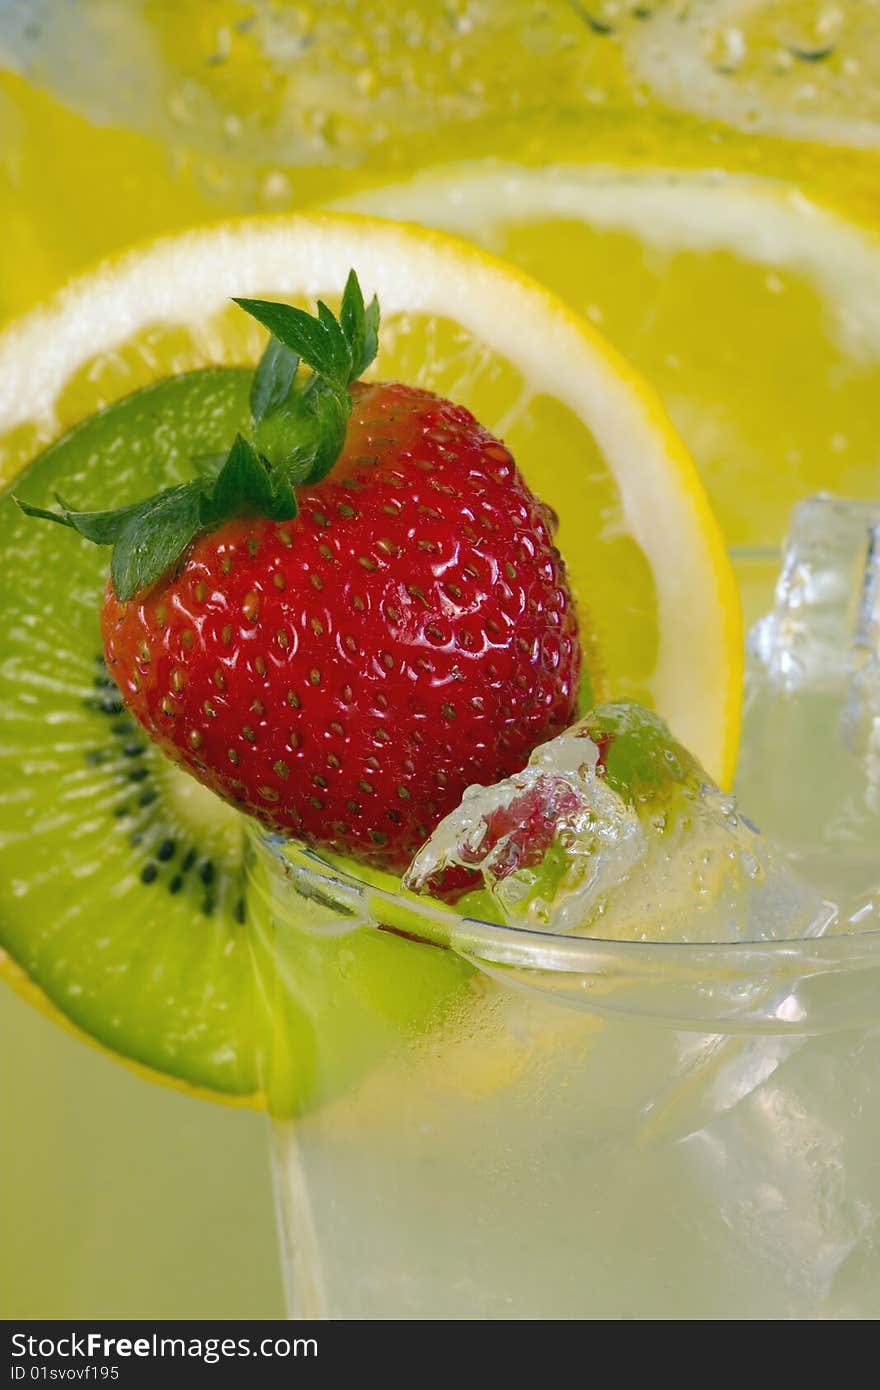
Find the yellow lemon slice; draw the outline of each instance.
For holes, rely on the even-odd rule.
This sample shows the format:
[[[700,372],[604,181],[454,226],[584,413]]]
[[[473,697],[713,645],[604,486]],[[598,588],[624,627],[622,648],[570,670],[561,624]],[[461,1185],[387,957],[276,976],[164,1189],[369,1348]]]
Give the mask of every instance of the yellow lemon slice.
[[[378,374],[419,384],[462,402],[509,443],[530,483],[560,517],[558,538],[579,603],[593,693],[636,695],[656,706],[717,779],[729,780],[735,756],[739,713],[741,640],[738,604],[726,550],[693,465],[655,397],[593,327],[523,273],[464,242],[413,227],[351,216],[317,215],[229,223],[156,241],[97,268],[0,333],[0,477],[10,481],[48,442],[87,419],[89,424],[43,456],[17,485],[33,497],[60,490],[72,500],[104,504],[121,468],[151,491],[144,471],[167,468],[150,391],[119,408],[120,398],[187,369],[255,363],[264,334],[229,301],[232,295],[337,303],[351,265],[383,308]],[[34,998],[99,1042],[139,1065],[209,1093],[258,1100],[258,998],[243,918],[236,816],[182,778],[120,718],[112,687],[95,663],[103,558],[53,528],[33,528],[7,497],[0,499],[0,534],[9,563],[0,587],[0,708],[5,734],[0,754],[0,926],[0,943]],[[452,955],[371,930],[333,945],[351,1009],[376,1056],[396,1032],[429,1026],[436,996],[456,994],[464,966]],[[320,970],[312,989],[282,1021],[292,1052],[296,1105],[312,1104],[344,1083],[351,1058],[370,1050],[334,1034],[344,1056],[307,1065],[317,1034],[326,1039]],[[211,431],[220,376],[205,372],[159,388],[198,401],[173,467],[188,467],[188,449]],[[133,409],[149,441],[136,460],[138,440],[112,422]]]
[[[793,504],[822,488],[851,496],[876,496],[877,444],[880,427],[880,307],[866,287],[880,282],[880,237],[817,204],[792,187],[748,176],[657,168],[640,170],[577,168],[529,169],[469,164],[363,193],[346,204],[360,210],[409,219],[462,234],[511,259],[555,289],[600,328],[657,390],[695,460],[731,546],[779,546]]]
[[[724,545],[692,464],[656,397],[590,324],[520,272],[459,241],[407,227],[351,217],[319,216],[240,221],[168,238],[117,258],[73,282],[48,304],[10,325],[0,337],[0,477],[10,478],[39,446],[95,409],[158,377],[201,365],[253,361],[260,338],[228,300],[233,295],[273,295],[305,300],[338,295],[351,264],[384,307],[383,343],[375,373],[416,382],[460,401],[507,441],[531,484],[560,516],[559,544],[586,614],[584,624],[596,653],[595,679],[608,691],[644,698],[657,708],[716,778],[729,780],[736,750],[741,644],[738,606]]]

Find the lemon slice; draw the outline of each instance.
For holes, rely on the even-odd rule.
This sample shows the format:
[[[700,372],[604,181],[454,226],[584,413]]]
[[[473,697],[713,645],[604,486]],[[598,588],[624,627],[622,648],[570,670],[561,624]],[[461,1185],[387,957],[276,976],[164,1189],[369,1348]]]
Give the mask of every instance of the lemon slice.
[[[546,290],[482,251],[441,235],[368,219],[328,215],[239,221],[164,239],[110,261],[73,282],[46,305],[12,324],[0,337],[0,477],[9,478],[40,446],[93,410],[163,375],[202,365],[253,361],[261,347],[258,333],[228,301],[233,294],[308,300],[340,294],[350,265],[356,266],[366,291],[378,293],[384,314],[382,349],[374,372],[426,386],[463,403],[509,443],[532,486],[561,517],[558,540],[581,606],[594,691],[641,697],[656,707],[715,777],[729,782],[737,746],[742,634],[735,588],[723,543],[694,468],[655,396],[595,330]]]
[[[100,267],[0,334],[0,476],[10,477],[60,431],[87,421],[39,459],[21,489],[73,491],[154,486],[194,453],[215,451],[236,427],[234,402],[247,392],[246,374],[203,372],[155,386],[166,375],[206,366],[254,363],[262,347],[263,333],[229,301],[232,294],[336,302],[353,264],[367,293],[378,292],[384,317],[377,373],[424,385],[469,405],[480,419],[506,437],[533,486],[560,515],[559,538],[579,602],[593,692],[637,693],[656,704],[717,777],[732,772],[739,712],[740,640],[738,607],[726,552],[692,464],[655,398],[593,328],[542,287],[483,252],[440,234],[364,218],[327,215],[231,223],[155,242]],[[5,596],[0,593],[0,705],[7,736],[0,751],[0,935],[16,982],[40,1005],[137,1065],[200,1091],[260,1103],[261,987],[246,957],[254,934],[240,931],[253,902],[241,895],[241,859],[218,817],[234,816],[217,802],[192,808],[156,750],[133,742],[105,673],[94,666],[103,557],[46,527],[35,533],[7,497],[0,502],[8,560]],[[327,946],[341,957],[283,1001],[278,1020],[291,1068],[271,1083],[287,1108],[325,1102],[400,1031],[426,1030],[440,1001],[458,997],[466,967],[459,959],[372,930]],[[353,1034],[326,1025],[327,981],[337,981],[337,964],[346,977]],[[132,413],[143,422],[146,442],[117,424]],[[54,566],[65,566],[61,585],[48,581]]]
[[[529,169],[470,164],[362,194],[349,206],[442,227],[472,237],[538,276],[594,322],[656,387],[699,468],[716,513],[731,545],[778,546],[794,503],[821,488],[852,496],[876,496],[877,439],[880,432],[880,305],[866,287],[880,283],[880,238],[781,184],[752,177],[683,170]]]

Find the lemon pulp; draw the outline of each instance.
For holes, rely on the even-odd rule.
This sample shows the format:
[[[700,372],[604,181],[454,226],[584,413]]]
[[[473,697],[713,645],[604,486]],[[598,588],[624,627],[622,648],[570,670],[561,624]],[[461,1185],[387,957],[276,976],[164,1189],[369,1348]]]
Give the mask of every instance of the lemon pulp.
[[[655,397],[591,326],[517,271],[460,242],[410,228],[356,218],[301,218],[232,223],[159,241],[76,281],[50,304],[13,324],[0,339],[0,476],[10,477],[50,438],[103,405],[160,376],[200,366],[253,362],[260,351],[261,335],[228,301],[234,293],[313,297],[338,293],[351,263],[384,305],[384,325],[377,373],[425,386],[464,404],[510,445],[529,482],[560,516],[558,542],[583,609],[582,622],[594,692],[631,696],[656,706],[716,778],[730,780],[737,743],[741,638],[736,594],[722,540],[694,470]]]
[[[627,172],[556,166],[552,170],[467,164],[439,170],[346,198],[336,205],[447,228],[478,241],[523,266],[597,324],[657,389],[697,463],[730,545],[775,546],[783,535],[791,509],[804,496],[822,489],[871,498],[877,491],[876,439],[880,430],[880,310],[865,286],[880,283],[880,239],[781,184],[762,178],[655,169]]]
[[[16,484],[34,502],[56,485],[75,502],[72,489],[119,488],[120,469],[156,484],[164,466],[172,482],[187,465],[187,443],[220,428],[223,382],[233,383],[233,421],[248,374],[215,369],[257,360],[263,332],[228,302],[232,293],[337,302],[351,264],[384,307],[384,327],[376,372],[432,388],[464,403],[508,440],[528,480],[561,516],[559,538],[581,614],[593,691],[638,694],[658,707],[718,778],[732,774],[738,732],[741,641],[737,600],[726,551],[692,465],[654,396],[590,325],[522,273],[463,242],[432,232],[365,218],[324,215],[234,222],[158,241],[98,268],[0,334],[0,467],[11,477],[46,441],[81,420],[87,423],[37,461]],[[59,820],[43,814],[64,766],[78,788],[93,784],[83,765],[96,766],[89,741],[78,752],[74,732],[95,740],[88,687],[95,650],[103,564],[93,550],[66,569],[76,624],[47,600],[45,575],[62,566],[72,538],[55,527],[32,532],[8,494],[0,503],[8,553],[14,558],[3,645],[10,653],[1,693],[10,740],[0,764],[4,793],[20,828],[0,839],[11,889],[0,914],[7,947],[20,964],[30,964],[54,1004],[121,1049],[132,1012],[101,1003],[104,976],[112,998],[119,975],[100,971],[85,994],[73,989],[66,961],[78,951],[64,936],[71,911],[42,903],[30,922],[15,884],[16,836],[22,826],[51,833]],[[218,1055],[210,1030],[172,1038],[173,1075],[210,1085]],[[223,973],[235,975],[236,930],[224,917],[214,942],[217,971],[206,994],[224,1014]],[[182,982],[165,959],[151,963],[148,933],[136,949],[163,1010]],[[138,888],[130,863],[112,891],[171,885],[179,852],[169,845],[167,870],[157,849]],[[151,1035],[149,1015],[135,1027],[135,1060],[161,1067],[163,1037]],[[246,1092],[254,1062],[234,1050],[229,1089]],[[119,769],[125,785],[147,774],[155,751],[137,747],[138,766]],[[114,422],[128,408],[142,425],[129,443]],[[99,789],[106,818],[119,793],[112,777]],[[21,779],[21,749],[39,749],[30,778]],[[126,916],[106,930],[106,952],[126,933]],[[150,404],[158,392],[179,399],[178,415]],[[69,875],[79,868],[71,833],[65,839]],[[186,808],[174,798],[175,823],[186,836]],[[179,946],[200,955],[195,930]],[[97,809],[81,830],[101,833]],[[141,783],[121,800],[128,817]],[[56,666],[62,652],[68,679],[59,681]],[[214,874],[203,879],[210,900]],[[59,717],[45,717],[52,699]]]

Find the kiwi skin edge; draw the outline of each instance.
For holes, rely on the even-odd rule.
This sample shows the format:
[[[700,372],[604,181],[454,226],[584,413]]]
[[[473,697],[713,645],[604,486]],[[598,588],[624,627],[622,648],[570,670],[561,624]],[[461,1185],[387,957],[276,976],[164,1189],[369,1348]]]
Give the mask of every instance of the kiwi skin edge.
[[[9,986],[15,994],[51,1022],[59,1026],[78,1042],[84,1043],[124,1067],[142,1080],[162,1085],[198,1099],[233,1107],[258,1110],[265,1108],[265,1098],[262,1091],[245,1094],[220,1091],[190,1083],[181,1078],[148,1066],[109,1048],[79,1026],[57,1007],[19,964],[5,951],[0,948],[0,981]]]

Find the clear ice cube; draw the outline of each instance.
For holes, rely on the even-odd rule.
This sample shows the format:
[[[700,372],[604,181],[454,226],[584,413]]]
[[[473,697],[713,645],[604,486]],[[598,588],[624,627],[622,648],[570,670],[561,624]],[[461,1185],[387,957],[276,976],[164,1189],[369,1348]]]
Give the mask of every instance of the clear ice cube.
[[[469,870],[490,893],[501,920],[515,926],[616,939],[698,941],[762,940],[820,934],[833,921],[834,911],[815,890],[796,877],[738,810],[733,796],[721,792],[691,755],[677,743],[659,717],[635,704],[626,702],[599,707],[561,736],[536,749],[524,771],[491,787],[471,786],[457,809],[443,820],[412,863],[403,883],[413,891],[432,892]]]
[[[877,919],[880,891],[880,504],[819,496],[801,503],[794,512],[772,610],[756,624],[749,635],[742,753],[737,782],[737,793],[795,869],[841,906],[841,921],[863,926]]]

